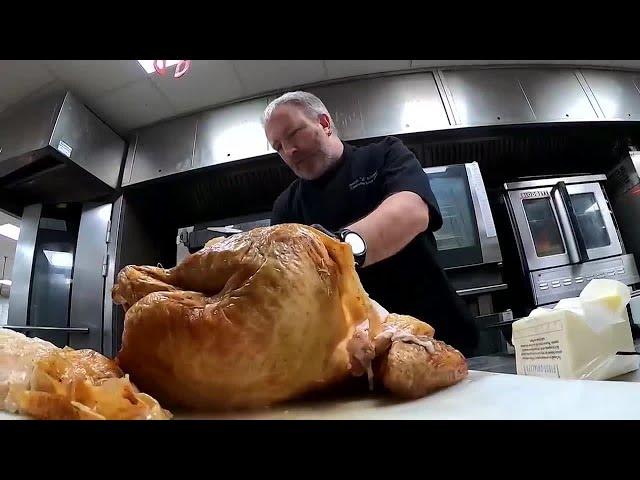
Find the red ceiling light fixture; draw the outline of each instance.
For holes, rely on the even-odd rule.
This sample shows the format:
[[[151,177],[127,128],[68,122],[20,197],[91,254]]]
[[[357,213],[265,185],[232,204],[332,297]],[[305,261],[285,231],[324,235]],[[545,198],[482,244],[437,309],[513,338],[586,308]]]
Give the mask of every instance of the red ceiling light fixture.
[[[191,60],[179,60],[175,68],[174,74],[174,78],[179,78],[183,76],[190,69],[191,65]],[[162,76],[166,76],[168,68],[167,60],[154,60],[153,65],[155,72]]]

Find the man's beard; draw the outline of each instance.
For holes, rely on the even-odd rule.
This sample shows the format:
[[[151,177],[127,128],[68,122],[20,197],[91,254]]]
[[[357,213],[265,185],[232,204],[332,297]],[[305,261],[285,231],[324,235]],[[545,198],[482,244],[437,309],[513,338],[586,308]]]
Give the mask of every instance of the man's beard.
[[[306,180],[314,180],[319,178],[334,168],[338,162],[340,158],[332,158],[328,153],[320,152],[309,159],[306,159],[301,162],[300,166],[304,167],[307,163],[314,166],[310,169],[300,169],[299,176]]]

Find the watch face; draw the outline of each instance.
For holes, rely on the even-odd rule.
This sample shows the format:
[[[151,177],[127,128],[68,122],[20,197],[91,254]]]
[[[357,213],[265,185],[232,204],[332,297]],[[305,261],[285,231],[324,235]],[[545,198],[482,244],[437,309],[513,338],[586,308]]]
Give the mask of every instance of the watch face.
[[[350,245],[352,249],[354,255],[360,255],[364,253],[365,249],[365,244],[362,238],[356,232],[350,232],[346,234],[344,241]]]

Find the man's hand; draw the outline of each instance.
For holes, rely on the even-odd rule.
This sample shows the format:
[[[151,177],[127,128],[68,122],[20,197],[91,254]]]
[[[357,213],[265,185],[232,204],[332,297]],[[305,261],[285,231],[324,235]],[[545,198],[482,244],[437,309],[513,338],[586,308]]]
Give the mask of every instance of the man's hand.
[[[427,205],[420,196],[413,192],[403,191],[389,196],[370,214],[347,227],[361,235],[365,240],[367,247],[366,261],[363,266],[368,266],[392,256],[401,250],[420,233],[427,229],[429,222],[429,210]]]

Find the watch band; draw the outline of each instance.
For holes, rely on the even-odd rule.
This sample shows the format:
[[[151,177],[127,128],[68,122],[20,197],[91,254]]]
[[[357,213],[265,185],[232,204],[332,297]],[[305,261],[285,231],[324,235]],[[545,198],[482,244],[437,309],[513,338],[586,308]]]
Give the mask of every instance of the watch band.
[[[367,250],[365,241],[360,234],[352,230],[344,228],[338,232],[338,236],[342,242],[350,243],[346,240],[349,235],[356,236],[362,244],[362,250],[359,254],[354,251],[354,245],[350,244],[356,265],[357,267],[361,267],[365,261]]]
[[[352,230],[345,228],[341,229],[336,232],[329,231],[321,225],[317,224],[313,224],[310,226],[324,233],[329,236],[337,239],[342,242],[345,242],[348,234],[353,234],[358,236],[361,240],[363,244],[364,248],[363,252],[359,254],[353,253],[353,248],[350,244],[354,258],[357,267],[361,267],[365,261],[367,249],[366,248],[366,243],[362,237],[356,232]]]

